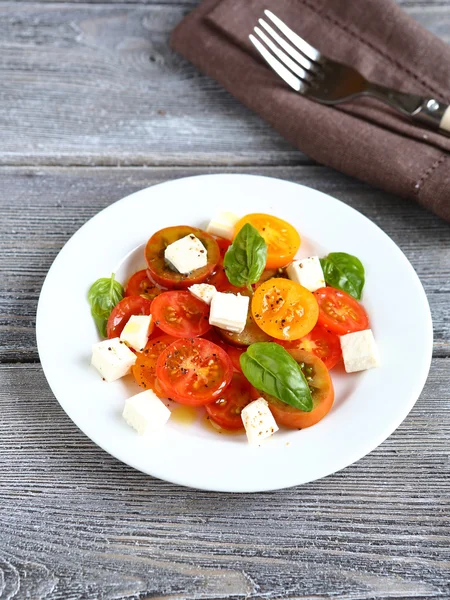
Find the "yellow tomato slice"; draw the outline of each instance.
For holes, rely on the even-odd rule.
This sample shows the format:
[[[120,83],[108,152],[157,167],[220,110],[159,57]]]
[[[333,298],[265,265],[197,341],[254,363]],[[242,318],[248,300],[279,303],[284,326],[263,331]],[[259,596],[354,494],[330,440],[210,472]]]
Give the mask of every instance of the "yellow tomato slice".
[[[281,340],[297,340],[308,334],[317,323],[319,312],[318,304],[314,295],[301,285],[287,279],[275,278],[269,280],[258,287],[253,296],[251,308],[255,321],[262,330],[273,338]]]
[[[236,225],[235,230],[235,236],[247,222],[257,229],[260,234],[265,240],[268,247],[268,252],[266,266],[267,269],[274,269],[285,266],[291,262],[298,250],[301,242],[300,237],[295,228],[285,221],[274,216],[266,214],[256,213],[244,216]]]

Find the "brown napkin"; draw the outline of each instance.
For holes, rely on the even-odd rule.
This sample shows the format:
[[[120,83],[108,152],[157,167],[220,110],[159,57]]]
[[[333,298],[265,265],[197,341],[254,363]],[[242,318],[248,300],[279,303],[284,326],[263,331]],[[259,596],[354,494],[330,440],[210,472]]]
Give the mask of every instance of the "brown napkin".
[[[201,70],[215,79],[244,104],[257,112],[292,144],[317,161],[398,195],[416,200],[445,219],[450,220],[450,139],[405,119],[378,102],[367,98],[352,101],[338,107],[327,107],[311,101],[292,91],[262,60],[248,39],[248,35],[266,7],[271,10],[311,44],[332,58],[355,67],[374,82],[408,92],[434,96],[450,104],[450,47],[422,28],[390,0],[275,0],[204,0],[201,5],[184,19],[172,33],[172,46]]]

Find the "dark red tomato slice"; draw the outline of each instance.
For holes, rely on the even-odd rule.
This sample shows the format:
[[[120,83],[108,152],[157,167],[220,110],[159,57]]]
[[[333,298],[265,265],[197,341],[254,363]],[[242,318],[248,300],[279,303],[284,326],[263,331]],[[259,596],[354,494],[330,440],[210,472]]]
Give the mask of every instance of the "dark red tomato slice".
[[[229,345],[224,343],[224,348],[230,358],[234,368],[238,371],[242,373],[242,369],[240,363],[240,357],[246,350],[246,348],[241,348],[234,346]]]
[[[273,340],[288,349],[300,349],[312,353],[323,361],[328,370],[332,369],[338,362],[342,355],[341,347],[339,337],[327,330],[322,325],[316,325],[311,332],[299,340],[289,341]]]
[[[163,229],[155,233],[149,240],[146,245],[145,254],[148,266],[148,271],[153,281],[165,288],[174,289],[182,289],[194,284],[204,282],[213,271],[220,259],[220,250],[217,241],[209,234],[199,229],[187,226],[177,226]],[[190,234],[194,234],[202,243],[207,251],[207,265],[186,275],[180,273],[169,267],[165,259],[164,252],[168,245]]]
[[[132,372],[135,379],[138,384],[145,389],[151,389],[160,397],[164,397],[165,394],[158,382],[156,375],[156,367],[157,361],[161,353],[171,344],[177,339],[168,335],[160,335],[157,337],[150,339],[145,348],[142,352],[137,353],[137,359],[135,364],[132,368]]]
[[[331,408],[334,400],[334,390],[330,375],[323,362],[313,354],[302,350],[294,349],[288,351],[299,364],[308,382],[311,391],[313,403],[313,409],[309,412],[302,411],[262,392],[262,396],[268,400],[270,409],[277,423],[286,427],[294,429],[303,429],[314,425],[324,418]]]
[[[218,291],[223,292],[228,292],[237,293],[241,292],[247,288],[241,288],[234,286],[229,282],[224,269],[222,260],[221,260],[207,280],[207,283],[215,286]]]
[[[196,298],[189,291],[182,291],[174,290],[165,292],[156,297],[152,303],[151,312],[155,325],[164,332],[175,337],[197,337],[206,333],[211,327],[209,323],[209,305]]]
[[[242,409],[252,401],[251,390],[251,386],[244,376],[240,373],[234,373],[231,381],[227,388],[222,392],[219,398],[205,407],[210,419],[221,428],[235,431],[244,429],[241,414]]]
[[[215,237],[215,239],[218,244],[222,261],[224,257],[226,252],[230,246],[232,242],[231,241],[224,238],[219,237]]]
[[[224,340],[230,344],[233,344],[237,346],[248,346],[254,343],[272,341],[272,338],[261,329],[256,323],[249,307],[249,310],[245,327],[241,333],[230,332],[222,329],[217,329],[217,330]]]
[[[367,329],[369,326],[369,319],[363,307],[351,296],[345,292],[331,287],[323,287],[314,292],[319,305],[319,313],[318,322],[328,330],[338,335],[344,335],[349,333]]]
[[[158,359],[156,369],[157,378],[168,397],[172,398],[182,404],[196,406],[205,405],[220,397],[232,379],[233,367],[230,359],[224,350],[216,344],[202,338],[193,338],[191,339],[179,339],[164,350]]]
[[[141,296],[149,300],[152,300],[163,291],[150,280],[145,269],[135,273],[129,280],[125,289],[125,296]]]
[[[124,327],[132,315],[149,315],[152,302],[139,296],[127,296],[118,303],[112,311],[107,322],[107,335],[109,339],[119,337]]]

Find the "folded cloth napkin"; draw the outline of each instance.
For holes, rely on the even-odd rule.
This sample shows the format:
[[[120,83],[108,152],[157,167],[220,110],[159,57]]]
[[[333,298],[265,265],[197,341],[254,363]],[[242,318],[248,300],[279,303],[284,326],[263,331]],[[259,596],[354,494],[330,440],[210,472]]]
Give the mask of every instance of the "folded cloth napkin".
[[[282,135],[303,152],[319,162],[400,196],[416,200],[445,219],[450,220],[450,138],[407,120],[376,100],[362,97],[334,108],[320,105],[294,92],[267,66],[249,41],[248,36],[266,8],[270,9],[308,42],[333,59],[353,66],[374,82],[408,92],[432,96],[450,104],[450,47],[425,30],[390,0],[277,0],[272,4],[266,0],[205,0],[178,25],[171,37],[172,47],[208,75],[215,79],[244,104],[257,112]]]

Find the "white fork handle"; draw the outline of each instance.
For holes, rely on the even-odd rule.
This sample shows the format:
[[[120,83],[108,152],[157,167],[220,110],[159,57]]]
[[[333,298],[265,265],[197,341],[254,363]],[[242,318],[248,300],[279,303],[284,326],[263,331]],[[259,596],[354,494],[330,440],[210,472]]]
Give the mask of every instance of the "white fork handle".
[[[440,129],[444,130],[445,131],[450,132],[450,105],[446,110],[444,114],[440,123]]]

